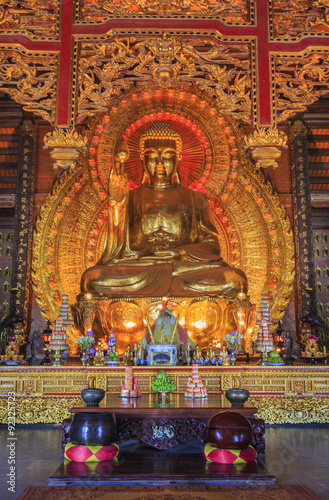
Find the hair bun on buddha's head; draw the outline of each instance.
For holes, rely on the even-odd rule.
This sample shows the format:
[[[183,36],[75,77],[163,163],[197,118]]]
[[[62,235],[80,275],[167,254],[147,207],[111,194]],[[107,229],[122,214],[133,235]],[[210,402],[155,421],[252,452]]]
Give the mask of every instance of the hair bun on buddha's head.
[[[140,146],[141,154],[145,153],[144,152],[144,144],[146,140],[151,139],[166,139],[175,141],[178,155],[180,155],[182,151],[182,141],[181,137],[177,131],[171,127],[169,123],[161,121],[158,122],[154,122],[142,135],[140,139]]]

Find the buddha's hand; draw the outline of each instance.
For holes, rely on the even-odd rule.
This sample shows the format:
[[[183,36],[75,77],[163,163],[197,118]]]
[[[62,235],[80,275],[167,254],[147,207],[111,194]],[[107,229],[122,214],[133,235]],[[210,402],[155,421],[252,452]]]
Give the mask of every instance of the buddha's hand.
[[[110,175],[109,184],[109,193],[108,198],[111,206],[123,205],[127,204],[129,197],[129,190],[127,177],[125,173],[118,174],[114,168],[113,168]]]
[[[156,257],[160,259],[173,260],[171,259],[179,257],[182,258],[186,254],[185,250],[177,248],[178,249],[160,249],[162,248],[155,250],[154,255]]]

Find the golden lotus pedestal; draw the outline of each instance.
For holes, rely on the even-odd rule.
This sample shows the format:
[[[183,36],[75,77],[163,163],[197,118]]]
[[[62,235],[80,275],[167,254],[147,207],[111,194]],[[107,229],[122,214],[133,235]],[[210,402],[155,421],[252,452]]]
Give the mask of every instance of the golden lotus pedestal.
[[[146,314],[152,326],[158,317],[164,303],[164,299],[159,297],[141,298],[107,298],[103,297],[95,298],[88,294],[79,296],[77,305],[73,307],[73,314],[76,328],[83,334],[88,330],[93,330],[97,342],[102,337],[107,337],[112,329],[116,338],[116,347],[120,355],[124,353],[128,344],[132,346],[139,343],[146,333]],[[197,298],[175,297],[166,299],[166,308],[177,318],[179,313],[179,324],[196,345],[198,344],[200,349],[207,347],[211,344],[222,344],[224,336],[231,331],[237,329],[238,325],[236,299],[222,299],[206,296]],[[244,338],[244,343],[248,346],[248,339]]]

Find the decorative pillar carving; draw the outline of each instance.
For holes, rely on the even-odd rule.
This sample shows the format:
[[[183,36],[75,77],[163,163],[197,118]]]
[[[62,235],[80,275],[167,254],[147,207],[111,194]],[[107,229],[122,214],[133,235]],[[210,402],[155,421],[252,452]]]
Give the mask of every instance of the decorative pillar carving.
[[[312,245],[312,224],[310,188],[309,177],[308,152],[307,135],[307,128],[304,122],[300,120],[297,120],[290,125],[290,143],[291,165],[293,196],[294,238],[295,242],[296,268],[296,280],[297,312],[303,305],[310,305],[315,308],[315,304],[309,304],[309,299],[308,294],[304,293],[305,288],[315,288],[314,275],[314,269]]]
[[[25,332],[30,322],[30,308],[31,274],[32,238],[34,207],[35,183],[36,158],[37,136],[37,127],[31,120],[25,120],[20,127],[18,169],[16,198],[15,209],[15,235],[13,261],[12,288],[18,288],[18,292],[11,297],[14,303],[23,307],[25,311],[25,320],[17,325],[14,332],[19,333]]]

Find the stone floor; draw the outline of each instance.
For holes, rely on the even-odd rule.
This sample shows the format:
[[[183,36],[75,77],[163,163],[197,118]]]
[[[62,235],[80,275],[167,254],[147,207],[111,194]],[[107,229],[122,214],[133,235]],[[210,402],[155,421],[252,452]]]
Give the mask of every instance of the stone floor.
[[[321,426],[280,426],[267,428],[265,437],[267,450],[265,462],[270,472],[276,476],[278,484],[305,484],[323,500],[329,500],[329,425]],[[9,470],[8,458],[10,452],[7,427],[1,424],[0,429],[0,496],[1,500],[15,500],[23,490],[26,485],[47,485],[49,476],[56,468],[61,460],[61,428],[46,425],[28,426],[18,425],[16,429],[15,455],[16,461],[16,486],[15,493],[9,492],[7,483]],[[199,443],[193,442],[190,449],[195,452],[199,447]],[[186,444],[181,446],[180,452],[187,452]]]

